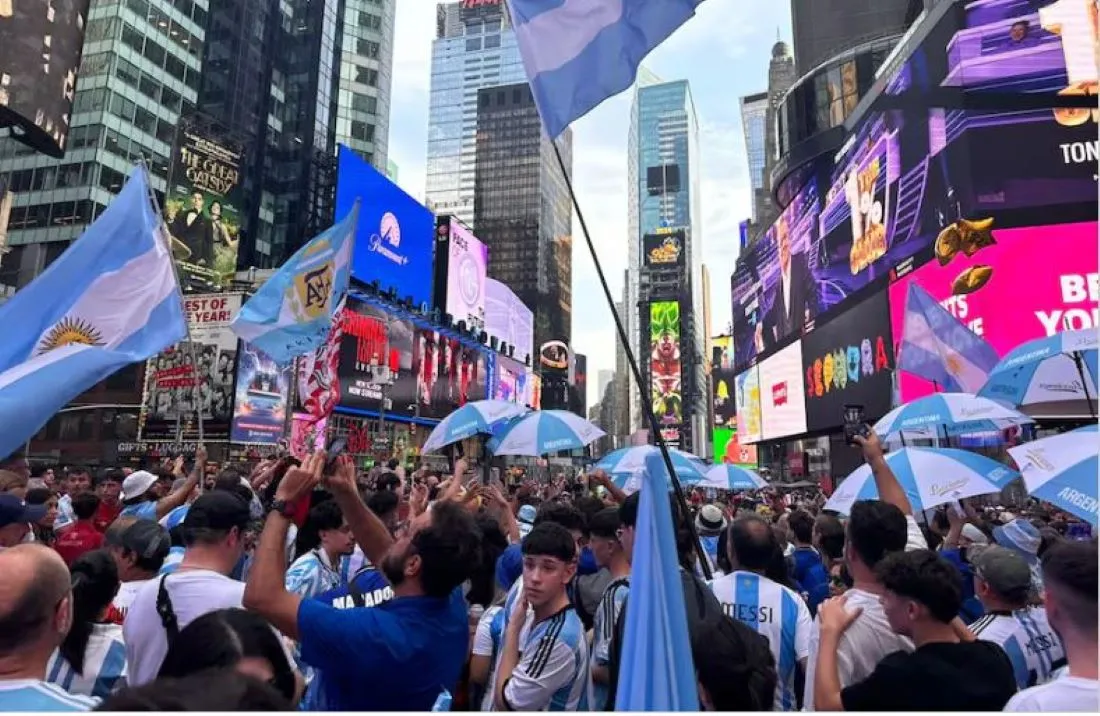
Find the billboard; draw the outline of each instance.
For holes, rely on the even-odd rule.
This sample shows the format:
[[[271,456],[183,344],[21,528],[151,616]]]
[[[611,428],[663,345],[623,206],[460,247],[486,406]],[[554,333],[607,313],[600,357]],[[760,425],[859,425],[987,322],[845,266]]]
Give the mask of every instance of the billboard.
[[[515,347],[512,357],[524,363],[529,356],[534,361],[534,345],[533,313],[515,294],[505,283],[487,277],[485,297],[485,329],[488,334]]]
[[[566,342],[558,340],[545,342],[540,348],[539,359],[542,374],[557,374],[568,375],[572,361],[571,351]]]
[[[712,400],[713,404],[715,427],[735,427],[736,403],[734,393],[734,349],[732,336],[720,336],[713,338],[713,346],[711,371],[713,391]]]
[[[652,406],[659,425],[670,428],[679,428],[683,421],[681,358],[680,340],[681,336],[680,305],[676,300],[649,303],[650,361],[650,374]]]
[[[395,290],[399,301],[410,296],[415,304],[431,304],[433,257],[434,218],[431,212],[393,183],[350,149],[341,145],[339,149],[335,216],[342,217],[352,210],[356,201],[360,204],[351,277],[367,284],[377,281],[381,290]]]
[[[575,397],[575,403],[572,407],[573,412],[587,419],[588,394],[587,393],[587,355],[577,353],[574,354],[573,389],[573,393]]]
[[[805,433],[807,429],[801,341],[797,341],[758,364],[762,435],[765,441]]]
[[[416,405],[416,384],[413,361],[414,328],[411,322],[389,314],[381,308],[361,301],[349,300],[344,314],[343,335],[340,342],[338,370],[340,393],[340,406],[360,410],[379,412],[383,409],[383,401],[388,399],[391,407],[384,409],[388,415],[413,416]]]
[[[459,8],[459,14],[460,20],[464,23],[470,20],[477,19],[485,19],[491,17],[498,17],[503,13],[502,0],[461,0]]]
[[[238,360],[234,406],[230,434],[231,442],[274,445],[279,442],[285,432],[290,386],[293,379],[293,361],[281,367],[264,353],[246,343],[241,343]]]
[[[463,224],[453,216],[439,216],[436,221],[435,282],[436,307],[452,315],[454,322],[464,321],[468,327],[485,326],[488,248]]]
[[[1097,305],[1100,300],[1097,248],[1098,223],[1093,222],[990,231],[993,242],[968,257],[960,252],[946,264],[933,260],[893,283],[888,290],[894,341],[900,341],[903,335],[905,301],[909,283],[915,281],[969,328],[982,337],[1002,356],[1025,341],[1051,335],[1062,330],[1096,329],[1100,324]],[[933,392],[932,383],[900,371],[901,398],[905,403]]]
[[[40,152],[61,159],[65,153],[75,92],[76,80],[84,42],[89,0],[56,0],[33,2],[12,2],[0,3],[0,127],[14,126],[11,136]]]
[[[193,122],[183,121],[177,130],[173,161],[169,177],[169,191],[165,201],[165,220],[171,236],[172,251],[179,270],[181,283],[185,291],[206,291],[226,285],[232,280],[236,270],[241,221],[240,208],[244,199],[241,183],[242,145],[229,138],[228,132],[206,122],[201,126]]]
[[[485,351],[451,337],[446,336],[433,329],[418,326],[415,331],[414,368],[416,387],[417,415],[423,418],[442,419],[458,408],[470,401],[485,399],[487,394],[489,361]]]
[[[736,428],[716,427],[712,432],[713,455],[714,464],[727,464],[756,470],[758,466],[758,457],[756,445],[743,444],[739,441]]]
[[[742,443],[749,444],[761,441],[762,437],[760,386],[759,375],[757,366],[753,366],[735,377],[734,384],[734,391],[736,422],[736,430]]]
[[[208,441],[224,441],[229,439],[233,407],[233,386],[237,360],[238,340],[228,326],[242,306],[242,294],[236,293],[188,295],[184,300],[189,323],[189,338],[147,361],[138,441],[193,441],[199,438],[197,419],[199,408],[203,414],[203,438]]]
[[[893,391],[892,373],[895,367],[893,342],[887,297],[883,291],[864,300],[823,325],[819,325],[802,339],[802,364],[805,382],[806,428],[809,432],[835,429],[843,426],[843,409],[846,404],[863,405],[868,420],[872,422],[890,411]]]
[[[681,228],[670,232],[661,232],[653,234],[646,234],[643,238],[644,265],[648,268],[665,268],[682,267],[685,262],[685,232]]]
[[[491,398],[525,405],[529,404],[531,388],[529,376],[531,375],[525,365],[505,356],[496,355],[496,372]]]

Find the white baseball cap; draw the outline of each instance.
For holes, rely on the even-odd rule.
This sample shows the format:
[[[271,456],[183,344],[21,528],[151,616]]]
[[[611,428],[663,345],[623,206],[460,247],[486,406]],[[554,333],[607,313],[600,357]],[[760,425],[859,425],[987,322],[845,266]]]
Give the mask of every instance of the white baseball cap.
[[[121,491],[121,496],[123,500],[130,500],[146,493],[158,480],[157,476],[145,470],[140,470],[130,474],[123,480]]]

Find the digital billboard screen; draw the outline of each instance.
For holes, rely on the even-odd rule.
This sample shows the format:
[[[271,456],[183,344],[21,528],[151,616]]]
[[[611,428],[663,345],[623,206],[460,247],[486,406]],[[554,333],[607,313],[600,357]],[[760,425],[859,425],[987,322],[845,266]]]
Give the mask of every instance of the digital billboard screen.
[[[484,351],[428,328],[417,326],[415,338],[415,361],[417,416],[425,418],[442,419],[458,408],[470,401],[485,399],[487,393],[489,360]]]
[[[436,231],[438,247],[446,250],[436,252],[436,270],[442,280],[436,286],[438,294],[446,297],[441,308],[452,315],[454,322],[464,321],[469,327],[484,325],[486,316],[486,287],[488,260],[488,247],[475,237],[472,232],[455,217],[442,216],[437,219]]]
[[[1022,342],[1051,335],[1063,330],[1095,329],[1099,326],[1097,305],[1100,300],[1097,245],[1098,225],[1096,221],[1048,226],[990,230],[993,242],[968,257],[960,251],[946,263],[934,260],[897,280],[889,288],[891,321],[895,343],[903,338],[905,301],[910,281],[918,284],[975,333],[982,336],[1002,357]],[[901,400],[907,402],[931,393],[934,389],[930,382],[900,371]]]
[[[669,232],[648,234],[643,237],[644,264],[648,268],[670,268],[683,267],[685,260],[685,232],[681,229]]]
[[[336,198],[336,217],[342,217],[352,210],[356,201],[360,202],[351,277],[364,283],[378,282],[382,291],[394,289],[399,299],[410,296],[415,304],[431,303],[432,295],[434,219],[432,213],[347,147],[339,146]]]
[[[71,115],[85,34],[89,0],[57,0],[29,2],[10,1],[0,4],[0,127],[13,126],[12,136],[38,151],[57,158],[64,157],[69,132]]]
[[[388,399],[390,403],[387,414],[409,417],[413,415],[416,405],[416,379],[413,369],[413,323],[389,314],[380,307],[356,300],[349,300],[344,316],[343,333],[340,344],[338,370],[340,389],[340,406],[360,410],[379,412],[383,409],[383,401]]]
[[[823,325],[819,325],[802,339],[802,359],[805,376],[805,396],[806,426],[808,431],[831,430],[843,426],[843,410],[845,405],[862,405],[868,420],[872,422],[890,411],[893,391],[894,350],[886,292],[880,292],[852,307]]]
[[[679,301],[661,301],[649,303],[650,361],[651,395],[653,410],[659,425],[663,428],[678,428],[683,421],[681,357],[681,319]]]
[[[807,429],[801,341],[797,341],[758,364],[762,439],[769,440],[805,433]]]
[[[512,357],[524,363],[529,357],[534,364],[534,320],[533,313],[515,294],[505,283],[487,277],[485,299],[485,329],[488,334],[515,347]]]
[[[496,378],[494,384],[492,398],[524,405],[528,404],[530,396],[529,373],[525,365],[513,359],[498,355],[496,359]]]
[[[231,442],[274,445],[282,439],[286,424],[289,391],[293,377],[294,364],[292,360],[282,367],[264,353],[243,342],[238,357],[235,398],[230,435]]]
[[[757,366],[753,366],[735,377],[734,388],[736,423],[736,429],[742,443],[749,444],[758,442],[762,440],[761,402],[759,374]]]
[[[756,445],[743,444],[739,441],[736,427],[716,427],[712,432],[713,454],[713,464],[725,464],[754,469],[758,467],[758,457]]]
[[[711,369],[713,392],[712,399],[715,427],[735,427],[736,408],[734,382],[735,377],[734,366],[734,353],[732,336],[720,336],[713,339],[713,351]]]

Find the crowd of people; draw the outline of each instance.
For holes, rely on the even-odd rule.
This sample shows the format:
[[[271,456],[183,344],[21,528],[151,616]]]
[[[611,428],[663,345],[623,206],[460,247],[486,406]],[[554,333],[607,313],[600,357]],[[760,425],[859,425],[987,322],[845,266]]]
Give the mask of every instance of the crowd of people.
[[[653,548],[638,537],[639,494],[627,495],[599,470],[572,481],[497,483],[458,459],[450,476],[396,464],[362,473],[347,456],[287,456],[208,476],[202,449],[189,467],[182,458],[142,471],[30,465],[16,455],[0,465],[0,710],[458,710],[586,711],[615,710],[631,589],[631,566],[637,549]],[[833,710],[1092,711],[1100,707],[1097,674],[1097,542],[1079,522],[1041,503],[1010,512],[964,504],[916,514],[872,436],[859,439],[881,499],[857,501],[846,516],[829,512],[819,491],[689,492],[687,514],[671,497],[686,617],[701,711]]]

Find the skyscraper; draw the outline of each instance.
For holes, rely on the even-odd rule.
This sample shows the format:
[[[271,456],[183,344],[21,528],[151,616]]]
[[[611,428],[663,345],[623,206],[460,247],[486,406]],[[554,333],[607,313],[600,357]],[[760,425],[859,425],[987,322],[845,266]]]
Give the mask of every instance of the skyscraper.
[[[474,223],[478,237],[489,247],[489,275],[509,286],[534,314],[535,348],[550,340],[571,341],[572,234],[572,204],[550,140],[545,133],[527,82],[481,89],[477,94]],[[568,171],[572,172],[572,134],[569,128],[555,141]]]
[[[772,55],[769,65],[768,90],[768,102],[765,118],[765,166],[763,178],[763,191],[757,195],[761,200],[757,208],[758,216],[754,228],[755,234],[750,240],[754,239],[773,222],[777,215],[772,195],[771,172],[778,158],[776,127],[777,110],[784,93],[794,84],[798,77],[795,67],[795,62],[786,43],[778,39],[772,49]]]
[[[437,4],[436,38],[432,46],[431,82],[426,177],[426,193],[429,204],[438,213],[453,214],[477,230],[474,208],[478,92],[481,88],[525,82],[526,78],[515,37],[511,29],[504,3],[499,0],[464,1]]]
[[[802,76],[823,62],[844,51],[873,40],[903,33],[924,7],[924,0],[791,0],[791,9],[794,46],[798,77]]]
[[[397,0],[342,0],[339,33],[338,75],[334,76],[335,140],[354,150],[383,173],[387,169],[389,115],[392,74],[395,14]]]
[[[741,114],[752,195],[752,213],[751,218],[754,223],[759,222],[761,217],[766,211],[765,184],[767,119],[768,101],[768,92],[762,92],[740,98]]]

